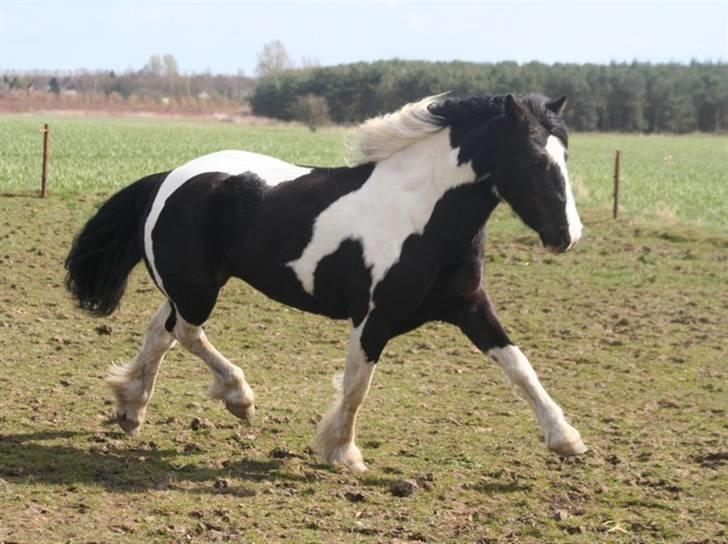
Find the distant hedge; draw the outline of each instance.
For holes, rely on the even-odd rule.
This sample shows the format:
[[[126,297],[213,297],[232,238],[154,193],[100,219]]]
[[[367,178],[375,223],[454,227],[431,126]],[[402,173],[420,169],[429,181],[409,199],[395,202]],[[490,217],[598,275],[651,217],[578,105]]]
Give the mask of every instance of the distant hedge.
[[[572,129],[586,131],[671,132],[680,133],[694,131],[716,132],[728,129],[728,66],[722,63],[660,64],[637,63],[600,65],[594,64],[556,64],[503,62],[492,64],[391,60],[324,67],[290,70],[267,76],[258,81],[250,100],[254,114],[288,120],[292,119],[297,98],[308,95],[324,97],[331,119],[338,123],[354,123],[398,108],[408,102],[425,96],[450,90],[457,96],[491,94],[540,92],[553,97],[566,94],[570,101],[565,114]]]

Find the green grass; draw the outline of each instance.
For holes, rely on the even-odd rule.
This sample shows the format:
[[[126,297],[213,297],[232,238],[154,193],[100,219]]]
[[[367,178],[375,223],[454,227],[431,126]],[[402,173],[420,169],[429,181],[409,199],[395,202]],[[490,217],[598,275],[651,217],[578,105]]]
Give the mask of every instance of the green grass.
[[[392,341],[386,348],[360,419],[358,440],[370,469],[361,479],[323,465],[308,450],[317,419],[332,401],[331,376],[343,367],[347,325],[279,306],[237,280],[225,286],[206,331],[214,345],[243,368],[255,392],[259,410],[252,424],[241,423],[203,395],[210,378],[204,364],[177,346],[166,359],[141,437],[128,439],[109,421],[111,395],[103,383],[106,366],[133,358],[160,297],[142,266],[136,268],[119,311],[99,321],[76,310],[63,288],[63,261],[73,236],[108,191],[144,174],[221,147],[246,147],[304,163],[340,163],[342,131],[309,132],[291,127],[248,127],[172,121],[54,119],[52,194],[45,201],[25,194],[35,186],[39,117],[3,118],[0,211],[0,508],[0,542],[339,542],[620,543],[725,542],[727,533],[726,310],[728,304],[727,237],[680,215],[672,225],[636,208],[629,218],[613,222],[597,188],[611,181],[595,160],[593,173],[578,161],[605,154],[605,169],[611,165],[612,136],[574,135],[572,176],[583,176],[591,193],[581,201],[586,235],[577,249],[560,257],[544,253],[535,237],[502,206],[489,224],[486,283],[502,321],[530,358],[544,384],[582,434],[591,451],[579,459],[561,460],[545,450],[527,404],[512,393],[501,372],[452,327],[434,323]],[[627,138],[641,145],[645,157],[660,157],[662,144],[714,148],[721,140],[681,138]],[[393,497],[389,486],[398,479],[417,479],[421,486],[410,498]],[[195,416],[210,421],[210,426],[194,431],[190,423]],[[702,179],[717,175],[708,165],[694,177]],[[120,149],[114,160],[103,149]]]
[[[680,136],[671,135],[575,134],[571,137],[570,172],[574,182],[577,201],[581,206],[609,207],[612,203],[614,172],[614,150],[621,150],[620,208],[627,216],[674,223],[686,223],[728,232],[728,137],[696,134]]]
[[[104,192],[121,187],[149,173],[167,170],[197,156],[220,149],[239,148],[273,155],[291,162],[322,165],[343,165],[346,130],[333,128],[312,133],[299,126],[247,126],[200,121],[76,118],[5,115],[0,121],[0,192],[21,192],[33,190],[39,186],[41,154],[41,136],[37,129],[45,120],[51,124],[52,138],[49,178],[51,191]],[[621,209],[625,216],[653,221],[687,223],[726,232],[728,185],[728,137],[704,135],[670,136],[666,135],[572,134],[570,168],[579,207],[608,208],[612,203],[614,149],[622,151]]]

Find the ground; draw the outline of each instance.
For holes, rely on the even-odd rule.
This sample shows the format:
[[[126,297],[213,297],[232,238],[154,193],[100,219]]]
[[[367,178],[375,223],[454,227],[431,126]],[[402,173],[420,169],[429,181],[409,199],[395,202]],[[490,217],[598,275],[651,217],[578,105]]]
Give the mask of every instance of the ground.
[[[203,395],[210,378],[203,364],[177,346],[166,359],[141,437],[129,439],[108,419],[113,406],[103,380],[108,364],[128,360],[136,352],[146,324],[161,300],[142,267],[136,268],[119,312],[98,320],[77,311],[63,288],[63,261],[74,233],[108,192],[55,194],[44,201],[21,191],[0,200],[0,542],[156,542],[213,541],[278,542],[646,542],[719,543],[728,540],[726,377],[726,237],[718,232],[677,224],[612,220],[604,207],[585,209],[585,238],[573,252],[555,257],[542,251],[535,236],[501,208],[492,221],[485,280],[500,317],[590,448],[582,458],[562,459],[546,451],[526,403],[511,390],[500,371],[451,327],[435,323],[394,341],[386,348],[360,419],[359,442],[370,470],[361,478],[321,464],[308,449],[317,420],[332,400],[331,376],[343,366],[346,325],[281,307],[236,280],[226,286],[206,331],[218,348],[243,367],[255,392],[259,410],[252,425],[237,420]]]

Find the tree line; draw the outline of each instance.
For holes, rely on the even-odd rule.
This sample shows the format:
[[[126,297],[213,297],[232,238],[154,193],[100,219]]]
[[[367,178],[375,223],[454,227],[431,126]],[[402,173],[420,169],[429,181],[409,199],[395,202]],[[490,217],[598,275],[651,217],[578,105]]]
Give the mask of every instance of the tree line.
[[[321,67],[313,60],[305,60],[296,67],[282,43],[275,41],[265,45],[258,58],[257,78],[247,77],[241,72],[235,75],[181,73],[173,55],[152,55],[141,69],[123,72],[81,70],[63,73],[34,72],[4,73],[0,81],[0,96],[62,95],[70,103],[92,96],[120,105],[133,102],[156,103],[172,109],[188,103],[206,103],[210,106],[246,109],[249,104],[254,114],[286,120],[299,120],[314,128],[328,122],[356,123],[376,115],[395,110],[404,104],[428,95],[451,90],[454,96],[540,92],[553,97],[565,95],[570,99],[565,115],[572,129],[584,131],[667,132],[683,133],[693,131],[715,132],[728,130],[728,68],[725,63],[655,64],[644,63],[580,64],[556,64],[503,62],[488,64],[464,62],[437,62],[392,60]]]
[[[227,100],[242,103],[249,98],[256,80],[246,76],[241,72],[235,75],[227,75],[206,73],[184,74],[179,71],[177,60],[170,54],[160,55],[151,55],[148,61],[141,69],[129,70],[119,73],[113,70],[80,70],[61,72],[51,72],[38,70],[3,74],[0,80],[0,96],[31,91],[57,94],[104,95],[110,97],[116,97],[125,101],[131,97],[152,99],[156,101],[185,98],[203,99],[214,101]]]
[[[503,62],[488,64],[461,62],[439,62],[388,60],[369,63],[364,62],[334,66],[269,71],[258,80],[249,100],[254,114],[288,120],[301,117],[301,103],[316,102],[335,123],[355,123],[385,112],[393,111],[406,103],[428,95],[449,91],[456,96],[540,92],[553,97],[565,95],[570,99],[565,115],[571,128],[583,131],[667,132],[683,133],[693,131],[716,132],[728,129],[728,77],[724,63],[656,64],[645,63],[579,64],[556,64]]]

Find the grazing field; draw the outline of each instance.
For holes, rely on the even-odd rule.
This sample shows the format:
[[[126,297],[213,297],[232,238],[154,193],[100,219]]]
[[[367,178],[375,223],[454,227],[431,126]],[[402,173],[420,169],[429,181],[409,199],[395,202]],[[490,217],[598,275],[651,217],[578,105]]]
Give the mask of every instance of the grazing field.
[[[136,120],[52,119],[51,198],[32,197],[39,171],[40,117],[8,116],[0,120],[0,419],[0,542],[320,542],[719,543],[728,539],[725,491],[728,486],[726,322],[725,141],[718,138],[573,135],[570,166],[587,231],[576,250],[558,257],[543,252],[535,237],[502,207],[489,227],[487,284],[502,321],[532,361],[543,382],[584,437],[591,451],[576,459],[559,459],[544,448],[527,405],[511,391],[500,371],[450,326],[433,324],[393,341],[385,350],[360,419],[359,442],[370,470],[359,478],[321,464],[307,450],[318,418],[332,400],[331,376],[342,367],[347,325],[281,307],[236,280],[227,284],[206,330],[215,345],[245,370],[259,405],[254,423],[241,423],[204,395],[210,376],[202,363],[177,346],[166,359],[141,437],[129,439],[110,420],[110,394],[102,382],[107,365],[133,357],[148,321],[161,299],[142,267],[136,268],[118,313],[98,320],[76,311],[63,289],[63,261],[73,235],[108,192],[152,171],[167,169],[191,157],[220,148],[243,147],[303,163],[340,164],[344,131],[335,128],[313,134],[297,127],[251,127],[194,122]],[[619,222],[609,220],[612,149],[624,150],[625,215]],[[411,496],[397,497],[391,487],[400,480],[414,480],[418,487]]]
[[[167,170],[201,154],[228,148],[246,149],[272,155],[296,163],[324,165],[343,165],[346,130],[339,128],[323,129],[314,134],[299,126],[249,126],[197,121],[147,119],[45,118],[38,116],[5,115],[0,121],[0,148],[3,152],[0,168],[0,192],[25,192],[37,189],[40,175],[41,136],[37,129],[44,121],[51,124],[50,188],[56,192],[103,192],[119,188],[148,173]],[[583,207],[607,207],[611,205],[613,182],[613,154],[616,149],[622,150],[622,208],[627,217],[639,217],[666,223],[686,223],[725,232],[728,227],[725,204],[728,199],[728,141],[725,136],[698,135],[678,136],[666,135],[572,134],[570,145],[570,170],[578,202]]]

